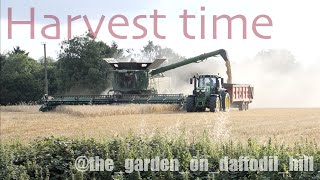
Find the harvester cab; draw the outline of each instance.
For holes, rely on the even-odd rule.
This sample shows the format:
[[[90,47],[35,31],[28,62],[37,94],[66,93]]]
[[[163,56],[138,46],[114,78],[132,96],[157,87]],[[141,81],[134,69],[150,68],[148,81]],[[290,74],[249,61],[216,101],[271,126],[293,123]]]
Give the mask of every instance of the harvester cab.
[[[205,111],[207,107],[208,108],[209,108],[211,112],[217,112],[221,110],[225,111],[229,111],[230,107],[230,98],[228,93],[226,89],[222,86],[224,82],[223,78],[217,75],[197,75],[190,79],[190,84],[193,84],[194,86],[193,94],[187,97],[186,106],[187,113],[188,112],[194,112],[199,111],[197,112]]]
[[[150,88],[149,87],[149,82],[150,76],[149,74],[150,70],[154,69],[160,66],[165,60],[166,59],[157,59],[153,62],[133,62],[135,61],[127,62],[120,62],[116,61],[113,59],[105,59],[107,62],[112,68],[113,77],[112,81],[112,85],[113,89],[111,90],[113,93],[120,94],[155,94],[157,90]]]

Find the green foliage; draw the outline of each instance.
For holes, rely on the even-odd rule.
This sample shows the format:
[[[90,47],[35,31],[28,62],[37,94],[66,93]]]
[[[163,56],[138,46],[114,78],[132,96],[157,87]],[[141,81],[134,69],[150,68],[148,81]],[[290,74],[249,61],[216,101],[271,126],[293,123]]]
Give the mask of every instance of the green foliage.
[[[0,54],[1,75],[0,79],[1,89],[1,104],[8,104],[29,103],[33,103],[39,101],[41,97],[44,93],[44,66],[43,59],[37,61],[28,56],[29,53],[17,46],[10,52],[4,55]],[[48,62],[48,70],[49,90],[49,94],[55,94],[57,91],[57,67],[56,63],[51,57],[47,58]]]
[[[116,42],[112,42],[110,46],[101,41],[97,41],[88,35],[82,36],[77,36],[72,39],[61,42],[61,49],[57,61],[49,57],[47,59],[48,85],[49,95],[54,95],[58,94],[65,95],[71,94],[76,95],[82,95],[99,94],[107,89],[111,84],[111,80],[112,72],[109,72],[108,64],[102,58],[124,58],[124,50],[119,48]],[[37,61],[29,57],[29,53],[18,46],[5,55],[0,54],[1,75],[0,80],[1,87],[0,94],[1,92],[0,104],[4,105],[8,104],[29,103],[39,102],[44,92],[44,87],[45,83],[44,78],[45,71],[43,58]],[[184,59],[169,48],[163,48],[159,45],[155,45],[150,40],[147,45],[141,51],[141,55],[144,60],[148,59],[153,60],[156,58],[167,58],[168,60],[165,64],[177,62]]]
[[[49,95],[74,93],[75,94],[99,94],[106,89],[110,83],[107,77],[108,71],[107,63],[102,59],[113,57],[117,58],[122,56],[123,52],[123,49],[119,49],[117,44],[114,42],[109,46],[101,41],[98,42],[88,36],[79,36],[67,41],[63,41],[61,47],[61,51],[59,55],[59,60],[57,61],[49,57],[47,59],[47,67],[49,87]],[[39,101],[44,93],[44,87],[45,83],[44,78],[45,71],[43,57],[38,62],[28,56],[29,53],[17,46],[10,52],[4,55],[0,54],[1,75],[0,79],[1,89],[1,99],[0,103],[4,105],[9,104],[13,104],[35,102]]]
[[[57,94],[58,92],[58,80],[59,82],[58,75],[58,62],[53,59],[54,58],[48,57],[47,58],[47,70],[48,86],[49,95]],[[41,66],[41,69],[37,75],[36,73],[37,78],[41,80],[42,84],[42,89],[44,89],[44,83],[45,85],[44,77],[45,71],[44,64],[44,60],[42,57],[39,61]]]
[[[29,52],[27,52],[24,50],[19,47],[21,46],[17,46],[12,49],[14,50],[9,53],[12,54],[22,54],[28,56],[29,54]]]
[[[125,138],[117,138],[102,142],[98,142],[92,139],[74,140],[63,138],[49,138],[37,140],[27,145],[22,145],[18,143],[2,145],[0,152],[0,179],[113,179],[185,179],[194,179],[198,178],[203,179],[211,176],[208,172],[217,172],[219,169],[219,160],[226,156],[237,159],[241,156],[248,156],[259,159],[265,156],[278,156],[280,161],[279,166],[279,172],[288,172],[289,178],[275,172],[221,172],[215,175],[215,179],[319,179],[320,155],[320,149],[315,143],[308,142],[290,147],[274,144],[270,140],[269,144],[261,145],[250,139],[246,144],[236,144],[231,141],[224,143],[213,143],[205,132],[204,135],[191,143],[183,135],[173,140],[158,134],[151,138],[143,138],[131,135]],[[125,159],[130,158],[151,159],[157,157],[171,159],[178,158],[180,166],[179,172],[166,171],[166,172],[147,171],[128,173],[120,173],[125,171]],[[84,156],[91,157],[98,156],[103,159],[113,159],[115,167],[114,172],[100,171],[92,171],[80,172],[75,169],[74,164],[75,159],[80,156]],[[298,157],[301,155],[314,156],[314,172],[289,172],[287,167],[289,156]],[[208,171],[201,172],[199,171],[193,172],[189,170],[189,162],[191,158],[196,159],[208,159],[209,167]]]
[[[181,61],[185,59],[185,58],[176,53],[170,48],[164,47],[159,46],[161,45],[156,45],[152,42],[154,41],[148,41],[147,45],[145,45],[141,51],[141,59],[148,60],[152,61],[158,58],[164,58],[168,60],[166,63],[169,64],[175,63]]]
[[[22,53],[18,53],[14,54],[10,54],[7,56],[1,56],[1,75],[0,79],[1,89],[1,104],[15,103],[24,102],[28,102],[35,101],[39,99],[43,93],[42,88],[43,87],[41,81],[37,76],[41,70],[41,66],[33,59]]]
[[[108,69],[107,64],[102,58],[117,57],[121,57],[123,49],[118,49],[117,45],[114,41],[110,47],[102,41],[96,41],[88,36],[81,36],[62,42],[61,47],[62,49],[59,55],[58,68],[58,91],[62,94],[99,94],[103,91],[106,90],[109,84],[107,77]]]

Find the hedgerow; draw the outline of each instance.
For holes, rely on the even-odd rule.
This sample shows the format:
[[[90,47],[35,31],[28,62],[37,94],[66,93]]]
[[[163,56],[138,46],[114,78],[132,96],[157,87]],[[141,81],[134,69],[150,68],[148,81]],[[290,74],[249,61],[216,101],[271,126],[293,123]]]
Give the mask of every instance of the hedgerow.
[[[57,138],[53,137],[36,140],[28,144],[22,144],[18,142],[2,144],[0,152],[0,179],[108,179],[207,179],[213,175],[209,172],[219,172],[215,175],[215,179],[320,179],[320,149],[317,144],[310,142],[298,143],[293,146],[288,146],[274,143],[270,140],[267,144],[259,144],[250,138],[246,143],[222,142],[212,141],[205,133],[203,136],[191,142],[182,135],[173,139],[169,138],[164,135],[156,135],[150,138],[144,138],[132,135],[129,135],[125,138],[116,138],[103,141],[97,141],[93,139],[79,139]],[[241,156],[247,156],[258,159],[268,156],[278,156],[279,160],[279,167],[278,172],[229,172],[219,171],[219,161],[226,156],[237,159]],[[179,172],[165,171],[154,172],[150,170],[148,171],[125,173],[125,159],[146,158],[151,159],[157,157],[170,159],[177,158],[179,161]],[[74,163],[78,156],[94,157],[98,156],[103,159],[112,159],[114,163],[114,168],[112,172],[102,171],[91,172],[89,171],[81,172],[76,169]],[[288,170],[289,157],[300,157],[301,155],[314,156],[314,170],[310,172],[292,172]],[[190,171],[189,163],[191,158],[208,159],[208,171]],[[278,173],[285,172],[286,174]]]

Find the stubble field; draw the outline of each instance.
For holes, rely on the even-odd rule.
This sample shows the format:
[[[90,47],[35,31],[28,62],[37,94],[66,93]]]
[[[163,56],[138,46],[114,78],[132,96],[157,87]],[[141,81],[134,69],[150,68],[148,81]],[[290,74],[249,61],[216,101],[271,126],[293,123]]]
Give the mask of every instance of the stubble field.
[[[53,136],[57,137],[61,136],[73,138],[87,138],[102,139],[111,138],[116,136],[121,137],[129,134],[133,134],[145,137],[151,137],[156,134],[164,134],[169,137],[175,137],[183,133],[192,141],[203,133],[207,133],[210,137],[216,141],[226,141],[230,140],[244,142],[251,138],[262,144],[267,143],[270,138],[275,142],[282,144],[292,145],[296,142],[302,142],[306,140],[315,142],[320,145],[320,109],[252,109],[245,112],[241,112],[234,110],[228,113],[212,113],[208,112],[202,113],[187,113],[179,110],[176,106],[168,105],[136,105],[114,106],[69,106],[59,107],[56,111],[44,113],[38,111],[39,106],[31,106],[21,105],[19,106],[11,106],[1,107],[1,140],[4,142],[15,140],[25,142],[29,142],[38,138]]]

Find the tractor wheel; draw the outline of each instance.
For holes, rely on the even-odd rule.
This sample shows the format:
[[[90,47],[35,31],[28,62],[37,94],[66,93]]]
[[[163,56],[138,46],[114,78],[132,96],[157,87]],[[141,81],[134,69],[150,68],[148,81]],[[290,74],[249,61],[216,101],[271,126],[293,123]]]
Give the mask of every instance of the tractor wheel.
[[[245,107],[245,103],[244,102],[240,102],[238,105],[239,111],[244,111],[246,106]]]
[[[205,112],[206,108],[200,108],[196,110],[199,112]]]
[[[195,110],[195,97],[189,96],[188,98],[187,96],[186,107],[186,111],[189,112],[194,112]]]
[[[225,112],[229,112],[230,110],[230,97],[229,93],[224,93],[222,96],[222,101],[221,106],[222,104],[222,110]]]
[[[213,96],[211,96],[210,99],[210,103],[209,107],[211,112],[219,112],[220,108],[220,101],[219,97]]]

